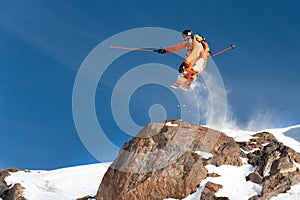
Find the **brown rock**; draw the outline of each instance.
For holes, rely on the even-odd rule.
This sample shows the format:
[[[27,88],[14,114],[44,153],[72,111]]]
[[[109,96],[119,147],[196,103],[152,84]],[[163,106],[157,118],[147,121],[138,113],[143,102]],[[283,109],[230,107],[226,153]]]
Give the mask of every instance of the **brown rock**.
[[[262,199],[258,196],[260,195],[254,195],[256,196],[252,196],[252,197],[248,199],[251,200],[260,200]]]
[[[210,158],[209,164],[212,164],[216,166],[225,165],[242,166],[242,159],[241,161],[242,154],[238,144],[234,141],[228,141],[230,142],[223,143],[218,149],[214,149],[214,151],[212,153],[215,155],[214,156],[211,160]]]
[[[218,190],[219,192],[219,189],[223,188],[223,186],[219,184],[211,183],[213,182],[209,182],[205,184],[207,185],[205,187],[209,190],[214,192],[215,194]]]
[[[8,170],[0,170],[0,198],[2,197],[3,193],[9,189],[9,188],[6,183],[4,179],[5,179],[5,177],[9,176],[9,174]]]
[[[152,172],[138,173],[134,173],[117,171],[111,168],[110,167],[102,181],[97,195],[97,199],[146,199],[154,199],[175,198],[183,198],[196,191],[199,184],[206,176],[207,170],[196,160],[190,161],[191,163],[184,164],[183,160],[190,160],[194,159],[190,153],[186,153],[178,162],[170,165],[162,169],[153,170]],[[117,191],[115,193],[110,191]]]
[[[261,133],[257,133],[253,135],[252,134],[253,138],[249,140],[251,141],[249,142],[253,142],[258,143],[262,145],[263,144],[265,144],[276,141],[278,140],[270,133],[266,132],[259,132]]]
[[[286,173],[291,172],[296,170],[296,166],[292,163],[297,161],[294,159],[297,154],[295,154],[294,150],[290,149],[290,148],[285,146],[281,143],[274,141],[273,142],[264,147],[261,151],[258,151],[251,153],[248,154],[248,162],[253,165],[257,167],[255,171],[261,176],[264,177],[270,175],[275,175],[278,173]]]
[[[229,200],[229,198],[227,197],[217,197],[217,200]]]
[[[216,173],[209,173],[208,172],[207,177],[220,177],[220,175]]]
[[[4,200],[27,200],[22,196],[23,194],[23,190],[25,189],[21,186],[22,185],[18,183],[16,184],[10,189],[5,191],[1,198]]]
[[[259,173],[255,172],[251,173],[246,177],[247,182],[249,180],[254,183],[261,184],[263,182],[263,178]]]
[[[262,194],[251,197],[251,199],[267,199],[287,190],[290,186],[300,182],[299,170],[294,163],[300,161],[300,154],[278,142],[272,134],[265,132],[255,134],[251,140],[247,142],[236,142],[231,138],[220,132],[204,127],[192,125],[184,122],[172,121],[173,124],[177,122],[178,126],[169,127],[162,123],[153,123],[148,125],[134,138],[130,141],[124,144],[115,160],[104,176],[98,190],[96,198],[99,200],[116,199],[121,200],[149,199],[154,200],[170,198],[181,199],[196,191],[200,184],[208,175],[205,166],[207,164],[212,164],[216,166],[225,165],[223,164],[238,166],[242,165],[241,157],[247,157],[249,164],[256,166],[256,170],[244,178],[255,183],[263,184]],[[216,197],[215,192],[220,188],[212,183],[207,183],[200,199],[229,199],[226,197]],[[214,156],[206,159],[196,153],[198,151],[210,153]],[[251,153],[242,153],[241,148],[247,151],[257,148],[257,150]],[[216,174],[209,174],[209,176],[216,176]]]
[[[90,200],[95,199],[95,197],[88,195],[87,196],[75,199],[78,200]]]
[[[10,172],[16,172],[21,170],[14,168],[10,168],[8,169],[0,170],[0,198],[2,198],[4,200],[25,200],[22,196],[24,188],[18,183],[13,186],[14,187],[9,187],[5,181],[5,178],[10,175]]]
[[[270,199],[270,198],[279,194],[285,192],[291,188],[292,182],[291,178],[287,176],[283,176],[283,175],[279,173],[276,175],[267,177],[264,182],[262,192],[260,197],[263,199]]]
[[[219,165],[226,164],[232,164],[238,166],[243,165],[239,156],[241,152],[238,146],[233,139],[220,132],[203,127],[192,125],[184,122],[174,121],[172,123],[176,123],[180,126],[169,127],[162,123],[153,123],[148,125],[134,138],[123,146],[120,151],[118,156],[113,163],[104,176],[97,193],[97,200],[116,199],[120,200],[135,199],[162,199],[169,198],[182,199],[197,190],[202,180],[206,178],[207,172],[205,164],[215,157],[213,161]],[[213,153],[214,157],[205,162],[204,159],[194,152],[201,151]]]
[[[292,149],[286,146],[279,142],[269,133],[264,132],[254,135],[256,136],[255,140],[261,144],[268,142],[269,144],[262,147],[258,150],[252,153],[247,154],[248,160],[249,163],[257,167],[255,171],[247,176],[247,180],[249,180],[255,183],[263,184],[261,195],[254,196],[249,199],[268,199],[281,193],[285,192],[290,189],[291,186],[300,182],[300,177],[299,170],[294,163],[299,159],[299,154]]]
[[[221,188],[223,188],[223,186],[219,184],[216,184],[211,182],[207,182],[203,191],[201,195],[200,200],[228,200],[228,198],[226,197],[218,197],[214,194]]]
[[[264,147],[264,145],[274,142],[278,142],[276,138],[270,133],[266,132],[262,132],[258,133],[253,135],[253,138],[250,139],[250,141],[242,142],[238,142],[239,145],[241,149],[242,149],[245,151],[251,151],[255,149],[262,150]]]

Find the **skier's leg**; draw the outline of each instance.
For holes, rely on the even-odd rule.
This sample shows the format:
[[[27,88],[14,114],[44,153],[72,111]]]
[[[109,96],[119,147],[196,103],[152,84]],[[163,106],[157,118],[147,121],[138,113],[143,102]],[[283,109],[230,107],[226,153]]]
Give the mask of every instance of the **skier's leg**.
[[[205,69],[207,61],[207,59],[200,58],[196,63],[192,70],[194,70],[194,74],[197,76]]]

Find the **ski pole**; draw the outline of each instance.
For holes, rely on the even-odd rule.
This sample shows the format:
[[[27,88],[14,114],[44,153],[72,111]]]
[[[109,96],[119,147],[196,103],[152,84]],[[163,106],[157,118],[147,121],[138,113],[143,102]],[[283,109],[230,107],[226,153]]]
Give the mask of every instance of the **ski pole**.
[[[229,47],[222,50],[212,55],[208,56],[208,58],[211,58],[223,53],[231,49],[235,48],[235,45],[231,44]]]
[[[110,48],[116,49],[131,50],[135,50],[147,52],[154,52],[154,50],[152,50],[144,48],[132,48],[128,47],[116,46],[111,45]]]
[[[144,48],[132,48],[128,47],[118,46],[111,45],[110,48],[117,49],[130,50],[134,50],[148,52],[155,52],[155,50],[148,49]],[[230,45],[230,47],[224,49],[216,53],[209,56],[207,57],[210,58],[211,58],[223,53],[231,49],[235,48],[235,45]]]

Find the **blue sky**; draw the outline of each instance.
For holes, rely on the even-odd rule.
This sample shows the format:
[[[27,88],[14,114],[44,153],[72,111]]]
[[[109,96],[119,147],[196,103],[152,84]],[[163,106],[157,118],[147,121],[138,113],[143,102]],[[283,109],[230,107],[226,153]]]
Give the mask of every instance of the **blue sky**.
[[[51,1],[47,0],[31,1],[20,0],[0,3],[0,110],[1,144],[3,151],[0,162],[0,168],[15,167],[33,169],[49,169],[98,162],[86,149],[79,138],[74,124],[72,112],[72,91],[76,75],[84,59],[99,43],[116,34],[131,29],[145,27],[160,27],[180,31],[188,28],[206,37],[213,52],[228,46],[232,43],[236,45],[236,49],[214,58],[223,79],[232,113],[240,127],[246,127],[253,118],[268,121],[270,126],[277,127],[289,126],[300,123],[300,80],[299,55],[300,37],[299,14],[300,3],[295,0],[282,3],[275,1],[159,1],[87,1],[71,0]],[[100,82],[96,96],[100,103],[96,105],[98,113],[107,113],[107,117],[99,117],[103,124],[106,132],[121,133],[116,142],[120,146],[131,137],[125,136],[115,124],[108,106],[114,79],[122,75],[122,69],[116,75],[114,71],[109,72]],[[139,52],[133,52],[123,61],[127,63],[124,73],[137,63],[156,61],[167,62],[177,68],[180,63],[179,59],[170,55],[164,57],[156,54],[143,54]],[[132,101],[144,101],[146,106],[137,112],[132,106],[132,116],[140,125],[146,125],[148,119],[141,117],[143,113],[151,104],[155,104],[158,99],[147,97],[142,89],[137,91]],[[165,90],[152,86],[156,94]],[[112,69],[122,66],[122,58]]]

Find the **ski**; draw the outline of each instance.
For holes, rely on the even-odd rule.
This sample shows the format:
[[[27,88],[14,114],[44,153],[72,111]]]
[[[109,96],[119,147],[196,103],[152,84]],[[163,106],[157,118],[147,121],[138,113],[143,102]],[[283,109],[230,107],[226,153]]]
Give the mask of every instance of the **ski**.
[[[176,89],[178,88],[185,83],[187,79],[183,76],[179,76],[181,77],[178,77],[177,81],[172,84],[172,87]]]
[[[180,88],[186,91],[188,91],[190,87],[190,86],[194,80],[196,78],[194,77],[193,77],[191,73],[186,73],[184,74],[179,77],[178,77],[177,81],[172,84],[171,87],[176,88],[174,89]]]

